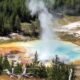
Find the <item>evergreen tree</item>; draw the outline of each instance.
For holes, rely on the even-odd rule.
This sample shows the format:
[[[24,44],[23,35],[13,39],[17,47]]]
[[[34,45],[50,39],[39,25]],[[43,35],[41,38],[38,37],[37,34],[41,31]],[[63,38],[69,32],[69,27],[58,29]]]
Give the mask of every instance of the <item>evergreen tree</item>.
[[[50,68],[49,76],[49,80],[54,80],[52,79],[57,80],[68,80],[69,74],[69,69],[67,65],[62,62],[60,62],[58,57],[56,55],[56,59],[54,61],[53,59],[51,70]]]
[[[0,76],[2,74],[3,70],[2,64],[0,64]]]
[[[3,58],[4,57],[0,56],[0,76],[2,74],[3,70],[2,62]]]
[[[15,19],[14,25],[13,28],[14,33],[15,32],[19,32],[21,29],[20,23],[20,19],[18,15],[17,15]]]
[[[47,78],[47,71],[45,66],[41,63],[39,67],[39,77],[42,78]]]
[[[4,27],[3,32],[3,34],[6,35],[8,35],[12,30],[11,22],[10,22],[9,18],[5,17],[4,24],[3,29]]]
[[[21,64],[17,64],[14,68],[14,73],[17,74],[21,74],[22,72],[22,65]]]
[[[10,70],[10,65],[8,60],[6,56],[5,55],[3,62],[3,69],[7,69]]]
[[[33,73],[35,77],[39,77],[39,65],[38,56],[37,52],[36,52],[34,57],[32,65]]]
[[[0,64],[2,64],[3,58],[4,57],[0,56]]]
[[[33,61],[33,66],[38,66],[39,63],[38,59],[38,55],[36,51]]]

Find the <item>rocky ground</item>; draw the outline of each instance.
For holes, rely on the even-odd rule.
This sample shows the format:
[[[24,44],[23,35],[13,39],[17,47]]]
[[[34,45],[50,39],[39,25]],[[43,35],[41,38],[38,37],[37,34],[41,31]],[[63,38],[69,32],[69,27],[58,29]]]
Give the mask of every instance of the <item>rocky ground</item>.
[[[71,23],[67,25],[63,26],[61,27],[63,28],[61,28],[57,31],[59,36],[62,40],[71,42],[75,44],[80,45],[80,21],[72,23]]]

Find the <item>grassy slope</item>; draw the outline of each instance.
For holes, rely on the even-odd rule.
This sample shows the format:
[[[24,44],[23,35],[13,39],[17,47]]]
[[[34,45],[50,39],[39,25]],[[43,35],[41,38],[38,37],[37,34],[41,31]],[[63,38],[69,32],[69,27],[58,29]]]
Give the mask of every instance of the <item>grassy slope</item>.
[[[59,18],[59,23],[63,25],[69,24],[69,23],[73,22],[80,21],[80,17],[78,16],[64,16],[64,18],[60,19]]]

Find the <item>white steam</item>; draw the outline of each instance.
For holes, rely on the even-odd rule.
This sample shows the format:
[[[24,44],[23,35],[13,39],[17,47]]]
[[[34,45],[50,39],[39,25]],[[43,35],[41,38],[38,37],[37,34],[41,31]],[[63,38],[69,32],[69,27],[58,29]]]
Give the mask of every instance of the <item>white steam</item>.
[[[50,53],[51,47],[51,42],[54,41],[52,42],[57,43],[55,42],[56,40],[56,36],[54,31],[53,33],[52,27],[54,24],[53,23],[55,19],[51,13],[50,14],[43,1],[44,0],[30,0],[29,5],[29,9],[31,13],[32,16],[36,15],[37,13],[38,17],[38,18],[40,22],[41,29],[42,31],[41,30],[41,35],[42,45],[45,45],[42,51],[39,55],[39,59],[42,60],[48,59],[48,58],[52,57]],[[52,48],[54,49],[57,47]],[[56,44],[55,46],[57,46]]]

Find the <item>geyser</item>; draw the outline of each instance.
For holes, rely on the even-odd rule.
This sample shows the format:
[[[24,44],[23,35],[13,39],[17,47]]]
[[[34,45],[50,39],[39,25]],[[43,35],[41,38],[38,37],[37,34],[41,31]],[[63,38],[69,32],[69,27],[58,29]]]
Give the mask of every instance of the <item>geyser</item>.
[[[53,46],[54,52],[58,44],[56,43],[58,43],[57,40],[58,42],[57,37],[55,34],[55,32],[54,32],[52,27],[54,26],[55,29],[55,25],[54,22],[55,24],[55,19],[53,15],[50,13],[46,7],[44,2],[42,1],[44,0],[30,0],[29,5],[29,9],[31,13],[32,16],[37,15],[38,15],[38,18],[40,22],[41,30],[42,30],[40,35],[42,36],[40,37],[42,42],[43,47],[44,46],[42,51],[40,52],[39,57],[40,60],[44,60],[49,59],[53,57],[50,52],[51,52],[50,49],[51,51],[52,43],[51,45],[52,41],[54,44],[54,48]]]

